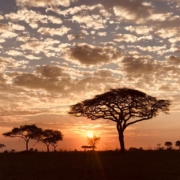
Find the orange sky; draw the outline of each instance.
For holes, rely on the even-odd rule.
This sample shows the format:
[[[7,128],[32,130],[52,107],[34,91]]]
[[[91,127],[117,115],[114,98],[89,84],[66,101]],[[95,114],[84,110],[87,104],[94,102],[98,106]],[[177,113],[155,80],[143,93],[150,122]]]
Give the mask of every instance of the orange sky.
[[[54,118],[46,122],[47,115],[40,115],[35,118],[39,118],[39,122],[45,122],[43,123],[36,123],[38,127],[57,129],[61,131],[64,135],[64,139],[58,143],[57,150],[75,150],[73,149],[82,150],[81,145],[87,145],[87,137],[89,131],[102,138],[97,146],[97,150],[107,150],[119,148],[118,136],[116,129],[115,123],[110,121],[104,120],[99,120],[93,121],[83,118],[75,118],[69,117],[63,118],[58,115],[54,115]],[[155,118],[151,120],[138,123],[128,127],[125,131],[125,140],[126,150],[130,147],[142,147],[145,149],[155,149],[159,143],[163,146],[166,141],[171,141],[175,149],[175,142],[180,139],[179,129],[180,125],[179,116],[180,118],[180,112],[172,112],[168,115],[164,115],[162,114]],[[0,138],[0,142],[6,145],[6,148],[3,148],[3,150],[7,149],[8,150],[15,149],[18,151],[25,149],[25,142],[18,138],[8,138],[1,135]],[[29,148],[36,148],[41,151],[46,151],[45,145],[41,144],[36,144],[34,147],[35,142],[31,140]],[[0,133],[6,132],[12,129],[8,127],[4,127],[0,129]],[[28,118],[33,119],[29,121],[28,120],[28,124],[34,122],[34,116]],[[58,119],[58,122],[55,120]],[[52,117],[52,115],[49,116]]]

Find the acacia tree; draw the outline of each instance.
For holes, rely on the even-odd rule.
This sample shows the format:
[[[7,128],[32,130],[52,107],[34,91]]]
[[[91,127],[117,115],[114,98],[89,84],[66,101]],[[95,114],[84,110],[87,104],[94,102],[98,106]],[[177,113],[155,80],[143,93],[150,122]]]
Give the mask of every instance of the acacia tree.
[[[1,134],[7,137],[16,138],[14,137],[22,138],[26,143],[26,151],[28,151],[29,150],[28,145],[30,139],[35,139],[40,135],[41,129],[42,128],[38,128],[35,124],[31,125],[23,125],[19,127],[14,127],[11,131]]]
[[[167,146],[167,149],[172,149],[172,142],[168,141],[166,143],[165,141],[165,146]]]
[[[47,152],[49,152],[49,146],[52,145],[54,149],[55,152],[57,146],[57,142],[63,139],[63,135],[60,131],[56,130],[48,129],[46,129],[41,131],[41,134],[40,138],[39,136],[37,140],[45,144],[47,148]]]
[[[6,146],[4,144],[0,144],[0,148],[2,148]]]
[[[68,113],[77,117],[81,117],[83,116],[88,118],[92,120],[102,119],[114,121],[116,123],[116,127],[118,132],[121,151],[123,152],[125,151],[124,136],[124,131],[127,127],[131,125],[142,121],[151,119],[156,116],[161,112],[168,113],[170,104],[170,100],[161,100],[163,99],[158,100],[154,97],[148,95],[143,92],[134,89],[124,88],[119,88],[117,89],[112,89],[109,91],[100,95],[96,95],[95,97],[91,99],[85,100],[70,107],[70,111]]]
[[[177,142],[176,140],[175,146],[179,147],[179,151],[180,149],[180,140],[178,140]]]
[[[94,137],[87,137],[87,141],[88,143],[92,148],[94,152],[95,147],[96,149],[96,144],[100,141],[100,137],[98,137],[94,135],[92,136]]]

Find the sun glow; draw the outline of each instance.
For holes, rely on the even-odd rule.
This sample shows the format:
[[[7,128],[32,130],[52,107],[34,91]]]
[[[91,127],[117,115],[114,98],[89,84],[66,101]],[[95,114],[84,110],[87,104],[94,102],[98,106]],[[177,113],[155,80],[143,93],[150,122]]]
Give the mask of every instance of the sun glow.
[[[94,135],[94,133],[92,132],[88,132],[87,135],[87,137],[92,138]]]

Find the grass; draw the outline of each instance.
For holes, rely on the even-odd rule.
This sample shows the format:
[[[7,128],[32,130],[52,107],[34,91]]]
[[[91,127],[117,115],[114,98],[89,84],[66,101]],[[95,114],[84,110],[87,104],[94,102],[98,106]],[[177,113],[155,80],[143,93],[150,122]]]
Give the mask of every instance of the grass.
[[[46,153],[0,153],[0,180],[122,180],[180,180],[180,151],[138,151],[136,152],[128,152],[124,154],[117,152],[68,152]]]

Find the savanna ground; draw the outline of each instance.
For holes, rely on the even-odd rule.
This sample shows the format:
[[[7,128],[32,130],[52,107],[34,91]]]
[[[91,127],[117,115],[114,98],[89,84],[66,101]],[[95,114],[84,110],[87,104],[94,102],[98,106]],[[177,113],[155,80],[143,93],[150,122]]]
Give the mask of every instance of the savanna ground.
[[[180,180],[180,151],[170,150],[172,151],[148,151],[126,152],[124,155],[119,152],[67,152],[45,153],[0,153],[0,180]]]

